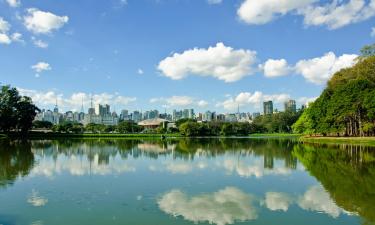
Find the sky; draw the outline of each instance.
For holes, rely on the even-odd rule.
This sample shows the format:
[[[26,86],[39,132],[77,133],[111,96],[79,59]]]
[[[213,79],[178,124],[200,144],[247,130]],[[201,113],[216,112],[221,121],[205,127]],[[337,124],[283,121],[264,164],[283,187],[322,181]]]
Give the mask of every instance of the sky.
[[[20,94],[30,96],[40,108],[52,108],[56,101],[62,110],[80,110],[83,102],[85,112],[90,105],[91,96],[95,104],[102,103],[110,104],[113,110],[119,111],[123,109],[144,111],[155,109],[170,112],[174,109],[193,108],[197,111],[236,112],[238,108],[244,112],[262,111],[262,101],[273,100],[276,108],[283,111],[283,102],[289,99],[295,99],[298,106],[312,101],[320,95],[330,77],[338,70],[354,65],[360,49],[365,45],[375,43],[375,0],[217,0],[80,0],[70,1],[34,0],[0,0],[0,82],[19,88]]]

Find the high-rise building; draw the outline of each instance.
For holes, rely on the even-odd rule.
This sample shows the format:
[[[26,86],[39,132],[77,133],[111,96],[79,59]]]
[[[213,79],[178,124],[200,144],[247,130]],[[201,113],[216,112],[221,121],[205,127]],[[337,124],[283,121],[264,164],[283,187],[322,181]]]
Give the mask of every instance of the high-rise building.
[[[98,115],[103,116],[107,116],[111,114],[110,111],[110,106],[108,104],[104,105],[98,104],[95,109],[95,113]]]
[[[285,111],[294,112],[296,112],[296,101],[294,100],[290,100],[284,103]]]
[[[121,110],[120,119],[123,120],[129,120],[128,110]]]
[[[273,102],[271,101],[267,101],[263,103],[264,115],[268,115],[273,114]]]

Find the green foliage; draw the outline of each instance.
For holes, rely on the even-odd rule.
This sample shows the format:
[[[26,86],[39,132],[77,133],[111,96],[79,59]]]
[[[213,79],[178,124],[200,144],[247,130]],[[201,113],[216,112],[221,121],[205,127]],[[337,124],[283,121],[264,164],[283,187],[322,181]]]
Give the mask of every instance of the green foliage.
[[[47,121],[34,121],[32,127],[33,125],[33,128],[39,129],[41,128],[50,129],[54,126],[53,125],[51,122]]]
[[[83,133],[84,131],[84,127],[82,124],[74,122],[65,122],[55,125],[53,125],[52,129],[54,132],[67,133]]]
[[[370,50],[366,50],[366,57],[361,59],[356,65],[351,68],[342,70],[336,73],[328,83],[327,87],[320,96],[303,114],[293,126],[294,132],[300,132],[308,134],[315,134],[345,136],[371,136],[375,134],[375,56],[369,54]]]
[[[12,88],[9,86],[2,86],[0,94],[0,131],[7,132],[11,130],[17,130],[23,133],[27,133],[32,127],[32,122],[36,115],[39,110],[32,102],[31,98],[24,96],[20,96],[16,88]]]
[[[117,126],[115,130],[116,131],[119,133],[136,133],[142,131],[143,129],[142,127],[131,121],[121,121]]]
[[[295,112],[288,111],[284,112],[275,113],[271,115],[265,115],[257,117],[253,122],[253,127],[255,131],[255,133],[291,133],[292,131],[292,126],[298,119],[302,112],[302,111]]]

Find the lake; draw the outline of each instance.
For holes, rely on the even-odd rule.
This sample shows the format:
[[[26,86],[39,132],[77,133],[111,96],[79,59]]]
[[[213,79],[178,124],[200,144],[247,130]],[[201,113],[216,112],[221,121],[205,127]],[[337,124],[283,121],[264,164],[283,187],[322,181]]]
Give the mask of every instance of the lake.
[[[260,224],[264,225],[279,224],[331,224],[375,224],[375,148],[346,145],[335,146],[300,144],[293,140],[281,139],[229,139],[182,139],[154,140],[96,139],[90,140],[36,140],[25,142],[4,140],[0,142],[0,225],[84,225],[137,224],[141,225],[154,224]]]

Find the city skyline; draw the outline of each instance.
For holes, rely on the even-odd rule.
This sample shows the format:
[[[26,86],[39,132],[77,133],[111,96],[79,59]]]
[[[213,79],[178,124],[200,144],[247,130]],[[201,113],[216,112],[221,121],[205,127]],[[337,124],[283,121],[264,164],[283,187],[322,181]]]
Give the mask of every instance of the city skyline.
[[[295,99],[298,105],[314,100],[324,88],[327,80],[339,69],[353,65],[361,47],[375,41],[375,2],[362,0],[333,2],[319,1],[291,1],[281,2],[244,0],[222,1],[202,0],[119,0],[99,1],[94,4],[88,0],[59,3],[46,0],[36,1],[0,0],[0,50],[4,56],[0,63],[2,69],[1,84],[7,84],[17,87],[22,94],[30,96],[40,108],[52,108],[57,98],[63,110],[79,110],[83,98],[85,108],[89,107],[91,94],[95,97],[95,103],[110,103],[117,109],[152,109],[194,108],[203,111],[210,109],[219,112],[236,112],[238,105],[245,111],[261,111],[263,102],[271,99],[279,110],[287,99]],[[328,9],[321,12],[320,7]]]

